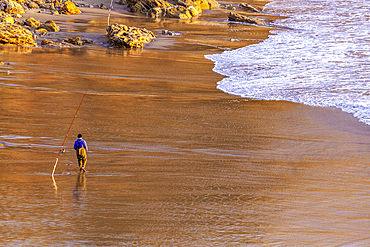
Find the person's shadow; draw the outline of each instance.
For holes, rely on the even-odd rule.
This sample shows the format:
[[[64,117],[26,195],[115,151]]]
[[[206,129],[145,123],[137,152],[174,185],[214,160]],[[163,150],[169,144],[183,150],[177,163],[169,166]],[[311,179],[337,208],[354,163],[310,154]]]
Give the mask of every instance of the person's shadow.
[[[73,190],[73,195],[74,199],[79,200],[83,199],[83,198],[86,193],[86,180],[85,173],[83,172],[79,172],[77,179],[76,185]]]

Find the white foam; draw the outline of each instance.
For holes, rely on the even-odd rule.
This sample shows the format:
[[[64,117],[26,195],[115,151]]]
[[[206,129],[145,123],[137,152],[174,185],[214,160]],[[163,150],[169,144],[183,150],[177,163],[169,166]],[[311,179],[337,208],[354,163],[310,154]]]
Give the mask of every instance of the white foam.
[[[282,100],[296,102],[314,106],[336,107],[352,114],[361,121],[370,125],[370,110],[368,106],[370,102],[370,19],[370,0],[333,0],[319,1],[279,0],[268,5],[265,10],[269,13],[291,17],[280,20],[274,24],[292,28],[291,30],[274,30],[269,38],[261,43],[235,50],[205,57],[215,62],[215,71],[228,77],[218,83],[218,88],[224,92],[250,98],[268,100]]]

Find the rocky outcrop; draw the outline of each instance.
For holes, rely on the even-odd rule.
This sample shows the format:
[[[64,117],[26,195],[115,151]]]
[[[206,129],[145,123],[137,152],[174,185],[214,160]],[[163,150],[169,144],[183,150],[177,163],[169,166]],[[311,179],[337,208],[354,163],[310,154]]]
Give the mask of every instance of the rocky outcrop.
[[[164,17],[183,19],[191,18],[196,16],[201,13],[205,9],[210,9],[219,7],[219,3],[215,0],[160,0],[127,0],[127,5],[131,12],[137,13],[141,13],[149,16],[153,18]]]
[[[147,15],[153,18],[167,17],[170,18],[186,19],[190,18],[199,14],[199,12],[195,10],[196,11],[191,12],[190,10],[183,6],[172,6],[170,7],[165,7],[167,8],[161,7],[162,8],[159,7],[153,8],[148,11]]]
[[[25,13],[25,10],[32,9],[39,9],[45,11],[49,11],[53,14],[57,14],[61,13],[71,15],[80,14],[81,12],[79,8],[70,0],[0,0],[0,12],[4,12],[10,14],[21,14]]]
[[[73,2],[69,1],[65,2],[63,6],[60,9],[61,13],[64,14],[71,15],[80,14],[81,12],[76,6]]]
[[[22,5],[15,1],[11,0],[1,0],[0,2],[0,6],[3,10],[5,13],[12,14],[21,14],[25,13],[24,8],[23,9]]]
[[[0,13],[0,22],[3,23],[14,23],[14,19],[10,14]]]
[[[254,17],[250,17],[242,15],[236,13],[230,12],[228,15],[228,17],[229,21],[233,21],[244,22],[254,24],[261,25],[265,25],[265,23],[262,19]]]
[[[20,46],[37,47],[36,41],[35,43],[32,33],[29,30],[25,29],[19,25],[15,24],[7,23],[0,23],[0,46]]]
[[[107,35],[109,38],[109,44],[114,47],[119,48],[142,48],[145,44],[150,42],[155,39],[155,35],[150,31],[143,29],[134,27],[130,27],[120,24],[114,24],[107,27]]]
[[[239,6],[239,8],[243,9],[244,10],[253,12],[257,12],[257,13],[262,11],[262,10],[249,4],[245,3],[241,3]]]

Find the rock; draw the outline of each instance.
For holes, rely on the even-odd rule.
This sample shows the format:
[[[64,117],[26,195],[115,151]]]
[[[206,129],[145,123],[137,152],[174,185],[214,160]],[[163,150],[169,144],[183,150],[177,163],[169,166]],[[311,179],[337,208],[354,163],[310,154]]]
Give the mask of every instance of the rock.
[[[153,18],[164,17],[174,18],[183,19],[187,19],[197,15],[200,13],[192,6],[188,7],[190,8],[186,8],[183,6],[172,6],[163,8],[165,7],[160,8],[160,7],[153,8],[149,10],[147,15]]]
[[[76,6],[73,2],[69,1],[68,1],[66,2],[65,2],[63,6],[61,8],[61,12],[62,14],[66,14],[71,15],[80,14],[81,12]]]
[[[149,16],[153,18],[163,17],[178,18],[180,19],[191,18],[198,15],[204,9],[210,9],[214,8],[219,7],[219,3],[214,0],[167,0],[126,0],[129,8],[131,12],[136,12],[144,14]]]
[[[197,7],[199,6],[201,10],[206,9],[212,9],[217,8],[221,5],[215,0],[194,0],[194,5],[192,6]]]
[[[34,33],[38,34],[40,37],[45,37],[48,33],[46,29],[36,29],[38,30],[34,30]],[[37,35],[36,34],[34,38],[35,40],[37,39]]]
[[[33,0],[33,2],[35,2],[37,4],[45,4],[45,0]],[[55,2],[57,2],[56,0]]]
[[[30,27],[39,27],[41,24],[39,20],[36,20],[32,17],[29,18],[25,20],[25,25],[29,26]]]
[[[28,7],[32,9],[32,8],[36,9],[37,7],[37,9],[41,7],[36,3],[31,1],[28,3]]]
[[[102,2],[99,6],[100,9],[108,9]]]
[[[145,44],[150,42],[155,39],[155,35],[150,31],[143,29],[134,27],[130,27],[120,24],[114,24],[107,27],[107,35],[109,38],[109,44],[114,47],[119,48],[142,48]]]
[[[186,7],[182,6],[173,6],[175,7],[166,8],[165,16],[168,17],[172,18],[185,19],[191,18],[192,16],[191,14]]]
[[[262,19],[258,18],[255,18],[242,15],[235,13],[230,12],[228,15],[228,19],[231,21],[247,22],[248,23],[261,25],[265,25],[265,23]]]
[[[164,0],[128,0],[128,8],[129,8],[131,12],[138,13],[146,14],[147,15],[149,11],[150,10],[154,8],[160,8],[173,7],[173,5],[168,2]]]
[[[61,1],[57,1],[57,0],[53,2],[55,7],[59,7],[63,6],[63,2]],[[44,2],[45,2],[45,1],[44,0]]]
[[[257,12],[261,12],[261,10],[256,8],[257,7],[253,7],[253,6],[246,3],[241,3],[239,6],[239,8],[241,8],[248,11]]]
[[[191,16],[195,17],[195,16],[199,15],[200,12],[196,9],[195,8],[194,6],[190,6],[189,8],[188,6],[188,10],[191,15]]]
[[[226,6],[225,4],[225,9],[230,10],[236,10],[236,6],[235,8],[232,4],[227,4]]]
[[[21,14],[25,13],[24,9],[23,9],[22,5],[12,0],[1,0],[1,2],[5,5],[4,10],[6,13],[11,14]]]
[[[41,45],[44,46],[46,46],[50,48],[72,48],[73,46],[73,45],[68,43],[62,42],[55,42],[51,40],[45,39],[41,41]]]
[[[33,38],[33,37],[32,33],[28,30],[16,24],[6,23],[0,23],[0,45],[11,46],[28,46],[37,47],[37,45]]]
[[[39,29],[34,30],[34,33],[46,33],[49,31],[43,28],[39,28]],[[47,34],[43,35],[44,36]]]
[[[162,30],[162,35],[166,35],[173,36],[176,34],[174,32],[166,30]]]
[[[17,19],[16,19],[14,23],[15,24],[22,26],[25,25],[25,21]]]
[[[74,38],[69,38],[64,40],[64,42],[69,43],[75,45],[81,46],[87,44],[93,44],[93,41],[88,39],[81,39],[80,37],[76,37]]]
[[[39,8],[45,9],[48,10],[52,10],[54,8],[53,5],[44,3],[43,4],[39,4]]]
[[[10,14],[0,13],[0,22],[3,23],[10,23],[14,24],[14,19]]]
[[[165,14],[165,8],[156,7],[154,8],[149,9],[147,15],[152,18],[156,18],[163,17]]]
[[[50,32],[59,32],[60,30],[60,28],[56,25],[54,21],[50,20],[49,20],[44,23],[45,24],[39,25],[41,26],[37,29],[44,29]]]

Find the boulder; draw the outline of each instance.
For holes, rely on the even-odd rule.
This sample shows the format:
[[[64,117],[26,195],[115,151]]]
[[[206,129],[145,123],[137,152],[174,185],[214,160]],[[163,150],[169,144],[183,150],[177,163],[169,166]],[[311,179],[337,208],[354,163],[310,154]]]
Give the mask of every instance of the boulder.
[[[176,33],[172,31],[166,30],[162,30],[162,35],[165,35],[172,36],[176,35]]]
[[[36,3],[32,1],[31,0],[28,4],[28,7],[32,9],[35,8],[33,9],[37,9],[41,7]]]
[[[134,27],[130,27],[120,24],[114,24],[107,27],[107,35],[109,38],[109,44],[114,47],[119,48],[142,48],[145,44],[150,42],[155,39],[155,35],[150,31],[143,29]]]
[[[14,24],[14,19],[10,14],[0,13],[0,22],[3,23],[10,23]]]
[[[239,6],[239,8],[249,11],[254,12],[261,12],[261,9],[259,9],[253,6],[246,3],[241,3]]]
[[[20,46],[37,47],[36,41],[35,43],[32,33],[29,30],[25,29],[19,25],[15,24],[7,23],[0,23],[0,45],[11,46]]]
[[[166,8],[165,11],[165,15],[166,17],[182,19],[187,19],[192,17],[191,13],[190,13],[186,7],[182,6],[173,6],[175,7]]]
[[[79,46],[80,46],[87,44],[93,44],[93,41],[88,39],[83,39],[80,37],[77,37],[73,38],[69,38],[64,40],[64,42]]]
[[[5,12],[9,14],[21,14],[25,13],[25,12],[21,4],[17,3],[16,1],[10,0],[2,0],[0,1],[4,6],[5,4]]]
[[[193,6],[198,6],[202,9],[212,9],[217,8],[221,5],[215,0],[195,0]]]
[[[29,18],[25,20],[25,25],[29,26],[30,27],[39,27],[41,24],[39,20],[36,20],[32,17]]]
[[[204,9],[210,9],[214,8],[219,7],[219,3],[215,0],[160,0],[127,0],[128,7],[131,12],[136,12],[144,14],[149,16],[153,18],[163,17],[176,18],[182,19],[191,18],[198,15]]]
[[[56,25],[54,21],[50,20],[49,20],[44,23],[45,24],[40,25],[38,29],[44,29],[50,32],[59,32],[60,30],[60,28]]]
[[[136,13],[140,13],[145,14],[147,15],[150,10],[154,8],[160,8],[173,7],[173,5],[168,2],[164,0],[129,0],[127,1],[128,5],[128,9],[129,8],[131,12]]]
[[[262,19],[253,17],[250,17],[242,15],[235,13],[230,12],[228,15],[228,19],[231,21],[247,22],[248,23],[260,25],[265,25],[265,23]]]
[[[61,12],[62,14],[66,14],[71,15],[80,14],[81,12],[76,6],[73,2],[69,1],[68,1],[66,2],[65,2],[63,6],[61,8]]]
[[[39,34],[41,36],[46,36],[48,31],[49,30],[47,30],[43,28],[39,28],[39,29],[34,30],[34,33]]]

